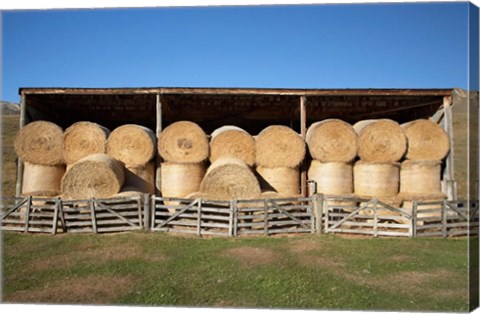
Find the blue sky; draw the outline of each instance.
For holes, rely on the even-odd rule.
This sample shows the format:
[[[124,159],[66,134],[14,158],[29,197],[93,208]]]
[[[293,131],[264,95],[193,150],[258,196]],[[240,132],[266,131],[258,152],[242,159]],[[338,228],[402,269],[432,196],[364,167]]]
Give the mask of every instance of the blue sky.
[[[2,11],[2,99],[18,102],[18,87],[146,87],[167,86],[190,87],[258,87],[281,88],[430,88],[467,87],[468,48],[468,2],[457,3],[337,4],[175,8]]]

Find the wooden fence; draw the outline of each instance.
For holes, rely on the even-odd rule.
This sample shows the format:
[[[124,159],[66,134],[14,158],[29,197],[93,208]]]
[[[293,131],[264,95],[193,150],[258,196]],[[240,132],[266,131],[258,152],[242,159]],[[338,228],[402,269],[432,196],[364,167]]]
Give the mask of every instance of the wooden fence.
[[[410,208],[399,208],[391,206],[377,199],[344,198],[331,197],[321,198],[323,216],[322,221],[324,233],[343,233],[379,236],[415,237],[456,236],[478,235],[479,219],[478,202],[448,201],[425,202],[413,201]]]
[[[144,228],[143,198],[139,197],[109,199],[65,200],[57,198],[24,197],[26,198],[2,198],[2,205],[0,209],[0,229],[8,231],[49,233],[54,234],[58,232],[87,233],[91,232],[98,233],[138,230]]]
[[[429,202],[412,202],[411,208],[396,208],[376,199],[326,197],[320,193],[310,197],[299,198],[217,201],[201,199],[165,198],[147,195],[127,198],[76,200],[64,200],[57,198],[2,198],[0,210],[0,230],[20,232],[30,232],[56,234],[60,232],[79,233],[110,233],[145,229],[145,230],[229,237],[247,235],[266,235],[296,233],[343,233],[379,236],[414,237],[457,236],[478,235],[479,223],[478,202],[447,201]]]
[[[177,198],[168,198],[152,197],[151,230],[196,234],[201,235],[234,236],[260,234],[266,235],[284,233],[291,233],[314,232],[313,198],[296,198],[272,199],[217,201],[198,199],[193,200]]]

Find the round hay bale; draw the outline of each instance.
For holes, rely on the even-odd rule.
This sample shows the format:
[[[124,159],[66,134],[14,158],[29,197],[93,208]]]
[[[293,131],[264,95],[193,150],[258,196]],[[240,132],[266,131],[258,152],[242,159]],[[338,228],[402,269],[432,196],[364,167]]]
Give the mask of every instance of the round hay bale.
[[[326,203],[327,207],[328,206],[328,210],[332,211],[336,209],[340,209],[345,212],[352,212],[355,208],[357,206],[357,202],[351,199],[355,198],[355,195],[352,193],[349,193],[345,194],[325,194],[324,197],[327,198]],[[328,199],[329,197],[338,198],[338,199]],[[327,208],[324,208],[326,212]],[[344,200],[339,199],[344,198]]]
[[[243,199],[251,199],[260,198],[261,192],[260,186],[258,181],[254,174],[247,164],[240,160],[235,158],[229,158],[225,157],[216,160],[208,169],[200,185],[200,192],[207,194],[211,199],[218,200]]]
[[[55,196],[60,194],[61,188],[61,182],[62,178],[65,173],[65,165],[53,165],[55,166],[38,165],[25,162],[24,167],[22,191],[22,195],[29,196]]]
[[[397,196],[399,189],[399,163],[375,163],[371,162],[357,161],[353,167],[354,179],[354,193],[356,195],[368,198],[381,198]]]
[[[395,162],[400,160],[404,155],[407,149],[407,139],[401,126],[395,121],[388,119],[380,119],[376,120],[366,120],[358,122],[353,126],[358,135],[358,155],[363,161],[372,162]]]
[[[210,160],[213,164],[218,158],[227,157],[231,157],[240,159],[250,166],[253,166],[255,162],[255,140],[251,135],[242,129],[234,126],[225,126],[215,130],[211,135],[210,146]]]
[[[441,193],[441,161],[413,161],[407,160],[402,162],[400,168],[400,193],[411,195],[429,195]]]
[[[350,162],[357,156],[357,135],[354,129],[350,124],[339,119],[328,119],[312,124],[308,129],[306,135],[306,141],[312,158],[324,162]]]
[[[36,121],[28,124],[19,130],[14,139],[14,148],[16,153],[21,160],[32,164],[43,165],[59,165],[64,163],[63,156],[63,152],[64,148],[63,143],[63,130],[57,125],[53,123],[45,121]]]
[[[207,159],[209,154],[209,146],[208,139],[204,131],[195,123],[188,121],[179,121],[170,125],[162,131],[158,140],[158,149],[161,156],[165,161],[180,163],[198,163]]]
[[[99,153],[105,153],[106,151],[105,145],[110,132],[107,128],[95,123],[86,121],[81,121],[73,124],[65,130],[63,137],[64,151],[64,159],[67,164],[72,164],[81,159],[89,155]]]
[[[332,195],[341,195],[353,193],[353,177],[352,164],[341,162],[323,162],[313,159],[307,173],[308,179],[316,182],[317,186],[317,193],[320,193]]]
[[[256,139],[256,164],[260,166],[271,168],[280,167],[287,167],[294,168],[299,166],[302,162],[305,156],[306,151],[306,147],[305,143],[298,133],[297,133],[290,128],[282,125],[274,125],[266,128],[259,133]]]
[[[132,197],[143,196],[144,192],[142,190],[135,186],[130,186],[126,185],[122,187],[122,188],[118,194],[112,196],[111,198],[128,198]]]
[[[401,125],[404,130],[408,141],[408,148],[405,158],[412,160],[441,160],[446,157],[450,149],[449,137],[445,130],[435,122],[425,119],[419,119]]]
[[[155,174],[155,162],[151,162],[145,165],[131,166],[127,166],[125,170],[125,186],[132,187],[139,191],[143,193],[147,193],[151,194],[155,193],[155,184],[154,180]]]
[[[260,186],[262,191],[271,191],[276,192],[283,197],[291,197],[299,194],[300,177],[299,168],[280,167],[270,168],[260,166],[256,166],[256,170],[260,178],[259,179]]]
[[[205,165],[202,163],[183,163],[163,162],[161,165],[161,191],[163,197],[174,197],[183,198],[190,194],[199,190],[200,185],[205,173]]]
[[[143,165],[148,163],[155,157],[156,151],[156,139],[153,131],[143,126],[132,124],[127,124],[116,128],[109,136],[106,145],[107,154],[111,157],[122,162],[128,166]]]
[[[68,198],[75,199],[106,198],[118,194],[122,187],[125,179],[124,167],[122,163],[112,158],[105,154],[93,154],[82,159],[73,164],[63,177],[61,184],[63,194]]]

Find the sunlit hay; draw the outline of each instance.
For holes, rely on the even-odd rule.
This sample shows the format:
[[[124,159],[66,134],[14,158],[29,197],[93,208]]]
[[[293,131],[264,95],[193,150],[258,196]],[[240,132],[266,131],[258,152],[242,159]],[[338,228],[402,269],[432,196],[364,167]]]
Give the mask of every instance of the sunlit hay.
[[[358,155],[363,161],[370,162],[397,162],[404,156],[407,149],[407,139],[401,126],[395,121],[388,119],[380,119],[376,120],[366,120],[358,122],[353,126],[358,135]]]
[[[282,125],[274,125],[266,128],[260,132],[256,138],[256,164],[260,166],[271,168],[280,167],[287,167],[294,168],[299,166],[304,161],[306,150],[306,144],[299,134],[290,128]]]
[[[106,153],[106,142],[110,132],[107,128],[95,123],[86,121],[81,121],[73,124],[65,130],[63,138],[64,148],[64,159],[67,164],[72,164],[81,159],[89,155],[99,153]]]
[[[179,121],[170,125],[162,131],[158,140],[158,149],[161,156],[165,161],[180,163],[198,163],[207,159],[209,154],[209,145],[207,136],[200,126],[193,122],[187,121]]]
[[[94,154],[83,158],[72,165],[63,177],[61,182],[62,192],[66,198],[75,199],[104,198],[110,197],[120,192],[125,180],[125,176],[124,165],[120,162],[112,158],[105,154]]]
[[[299,195],[300,177],[299,168],[280,167],[270,168],[260,166],[256,166],[256,170],[261,178],[260,183],[262,191],[273,191],[285,197],[290,197],[294,196]],[[264,186],[262,186],[262,182],[264,182]]]
[[[399,163],[379,163],[373,162],[357,161],[353,167],[354,179],[354,193],[359,196],[366,197],[373,197],[377,198],[384,197],[390,197],[397,196],[399,191]]]
[[[40,165],[59,165],[64,163],[63,154],[64,149],[63,140],[63,130],[57,125],[51,122],[43,121],[36,121],[28,124],[19,130],[16,135],[14,141],[14,148],[17,155],[22,161]]]
[[[450,149],[450,145],[448,135],[442,127],[435,122],[425,119],[418,119],[402,125],[408,140],[408,148],[405,158],[412,160],[441,160],[446,157]]]
[[[253,166],[255,162],[255,140],[249,133],[240,128],[233,126],[225,126],[215,130],[211,135],[210,146],[210,161],[213,162],[222,157],[231,157],[240,159],[250,166]]]
[[[55,196],[60,194],[61,188],[61,182],[62,178],[65,173],[65,165],[55,165],[51,166],[31,164],[32,163],[24,162],[24,168],[22,190],[22,195],[39,196]]]
[[[357,156],[357,135],[354,129],[350,124],[339,119],[329,119],[313,123],[308,129],[306,135],[306,142],[308,146],[310,154],[312,158],[323,162],[350,162]]]
[[[413,161],[407,160],[402,162],[400,168],[400,193],[408,195],[416,195],[420,196],[425,195],[434,195],[441,192],[441,161]]]
[[[155,157],[156,151],[156,138],[152,130],[142,126],[133,124],[127,124],[116,128],[109,136],[106,145],[107,154],[111,157],[122,162],[128,166],[144,165],[151,161]]]
[[[199,191],[208,195],[211,199],[218,200],[245,199],[255,199],[260,198],[261,192],[259,183],[255,175],[248,165],[240,159],[224,157],[216,160],[208,169],[201,183]]]

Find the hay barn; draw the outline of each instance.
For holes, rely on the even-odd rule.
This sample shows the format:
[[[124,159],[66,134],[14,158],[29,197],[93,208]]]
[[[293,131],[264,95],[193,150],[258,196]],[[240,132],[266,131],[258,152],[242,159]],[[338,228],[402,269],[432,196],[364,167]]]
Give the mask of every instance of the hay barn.
[[[323,120],[333,118],[341,119],[353,125],[359,121],[370,119],[392,119],[400,124],[422,118],[429,119],[441,125],[452,141],[452,89],[276,89],[242,88],[189,88],[160,87],[156,88],[21,88],[19,91],[21,99],[21,110],[20,123],[22,127],[33,121],[42,120],[50,121],[65,129],[79,121],[92,121],[113,130],[121,125],[135,123],[153,130],[157,136],[168,126],[177,121],[186,120],[195,122],[208,134],[225,125],[235,125],[254,135],[270,125],[285,125],[296,131],[305,139],[307,129],[311,124]],[[456,199],[456,184],[453,171],[454,159],[452,149],[442,164],[442,190],[449,199]],[[307,167],[305,161],[300,167],[300,178],[299,187],[302,194],[307,195]],[[17,195],[22,190],[24,165],[19,161],[18,168]]]

